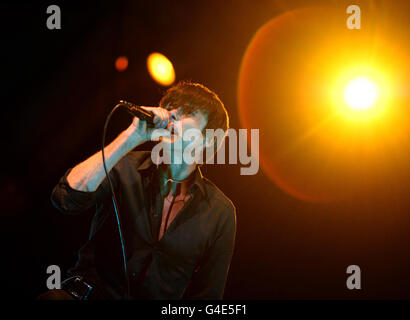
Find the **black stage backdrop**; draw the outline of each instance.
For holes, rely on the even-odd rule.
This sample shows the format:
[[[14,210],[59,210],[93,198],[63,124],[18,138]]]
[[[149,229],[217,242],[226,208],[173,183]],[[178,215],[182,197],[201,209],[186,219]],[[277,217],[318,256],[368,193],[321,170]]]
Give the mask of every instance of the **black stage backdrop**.
[[[2,114],[2,160],[0,185],[1,203],[1,292],[9,297],[31,299],[46,290],[47,266],[57,264],[65,271],[75,263],[77,250],[87,238],[92,211],[80,216],[62,216],[52,206],[49,199],[51,190],[65,171],[98,150],[105,118],[118,99],[127,99],[141,105],[156,105],[165,89],[154,82],[146,72],[145,59],[150,52],[159,51],[172,59],[178,80],[187,79],[204,84],[218,93],[228,109],[232,128],[241,128],[237,107],[237,82],[241,60],[249,42],[258,28],[273,17],[287,10],[304,6],[304,1],[156,1],[69,1],[1,3]],[[410,299],[410,250],[408,182],[408,172],[393,186],[380,186],[351,200],[334,203],[311,203],[299,200],[282,191],[260,170],[255,176],[240,176],[240,165],[219,165],[205,168],[203,173],[229,196],[237,207],[238,228],[236,245],[225,293],[227,299]],[[46,28],[46,7],[52,4],[60,5],[62,13],[62,30],[51,31]],[[362,272],[362,290],[347,290],[346,285],[346,267],[353,264],[360,265]],[[110,125],[109,141],[131,122],[126,113],[117,113]],[[130,62],[126,72],[116,72],[114,62],[119,55],[126,55]],[[320,5],[327,1],[313,1]]]

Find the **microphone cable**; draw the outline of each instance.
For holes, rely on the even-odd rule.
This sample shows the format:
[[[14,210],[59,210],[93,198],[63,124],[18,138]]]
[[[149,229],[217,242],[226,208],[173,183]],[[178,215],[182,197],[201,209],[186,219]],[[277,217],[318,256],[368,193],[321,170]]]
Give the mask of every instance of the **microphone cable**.
[[[123,105],[120,100],[120,103],[115,106],[111,111],[107,117],[104,126],[102,140],[102,151],[103,165],[106,176],[109,183],[110,189],[112,194],[112,198],[116,219],[119,236],[120,240],[122,253],[124,274],[126,283],[126,293],[128,299],[130,296],[130,286],[128,272],[128,268],[127,259],[124,240],[123,235],[117,202],[114,189],[111,178],[108,172],[105,159],[105,154],[104,150],[105,146],[105,140],[108,124],[112,116],[117,109]],[[124,299],[124,293],[123,296]]]
[[[151,112],[147,112],[147,111],[132,103],[124,100],[120,100],[118,104],[111,110],[106,119],[104,126],[102,140],[102,151],[103,165],[104,169],[109,185],[112,195],[112,200],[116,218],[117,225],[121,246],[122,253],[124,274],[126,283],[126,292],[127,298],[130,298],[130,287],[128,271],[127,255],[126,254],[125,243],[122,230],[118,206],[112,181],[107,169],[104,150],[105,146],[105,140],[108,124],[112,116],[116,110],[121,107],[125,107],[128,112],[132,115],[139,118],[144,121],[147,121],[147,124],[153,125],[154,116]]]

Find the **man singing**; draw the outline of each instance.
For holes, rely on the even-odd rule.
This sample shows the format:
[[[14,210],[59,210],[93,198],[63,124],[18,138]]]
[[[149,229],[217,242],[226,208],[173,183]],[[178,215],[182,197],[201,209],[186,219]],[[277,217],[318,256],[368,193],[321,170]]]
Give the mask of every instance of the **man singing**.
[[[64,213],[76,214],[95,207],[89,239],[79,251],[79,257],[75,267],[70,270],[70,277],[63,282],[62,290],[53,290],[54,297],[82,299],[222,299],[235,242],[236,226],[236,216],[234,204],[211,182],[202,176],[198,162],[188,163],[183,158],[176,162],[175,149],[182,148],[182,152],[191,144],[182,138],[187,129],[196,129],[203,133],[202,148],[213,146],[216,151],[220,144],[204,135],[206,129],[222,129],[226,132],[229,126],[228,114],[223,104],[216,94],[201,84],[186,82],[180,82],[165,93],[157,107],[145,107],[154,114],[155,128],[148,127],[146,122],[135,117],[131,125],[104,149],[107,168],[112,181],[117,200],[126,253],[130,291],[128,296],[120,242],[110,188],[104,171],[101,151],[67,171],[53,190],[51,198],[54,206]],[[163,151],[171,160],[169,164],[154,164],[150,151],[131,151],[148,140],[158,140],[164,145]]]

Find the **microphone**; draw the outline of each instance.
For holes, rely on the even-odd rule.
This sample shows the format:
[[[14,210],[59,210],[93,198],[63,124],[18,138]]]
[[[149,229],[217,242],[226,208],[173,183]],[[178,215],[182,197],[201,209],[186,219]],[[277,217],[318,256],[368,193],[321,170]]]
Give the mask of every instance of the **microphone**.
[[[132,115],[144,121],[146,121],[149,126],[153,127],[155,126],[154,121],[155,114],[152,112],[144,109],[139,106],[138,106],[133,103],[123,100],[119,100],[119,104],[125,107],[128,112]]]

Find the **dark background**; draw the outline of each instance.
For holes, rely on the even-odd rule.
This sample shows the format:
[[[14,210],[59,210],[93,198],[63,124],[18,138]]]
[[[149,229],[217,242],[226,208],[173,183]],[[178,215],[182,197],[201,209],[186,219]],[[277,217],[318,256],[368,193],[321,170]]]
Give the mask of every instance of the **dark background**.
[[[52,206],[49,199],[52,188],[67,169],[99,150],[104,119],[118,99],[127,99],[141,105],[156,105],[165,89],[156,84],[147,73],[145,63],[148,54],[155,51],[165,54],[173,62],[178,80],[187,79],[204,84],[218,93],[228,110],[232,128],[240,128],[236,96],[238,74],[242,57],[250,40],[259,27],[278,14],[304,5],[304,1],[163,1],[118,1],[78,2],[80,1],[22,2],[1,5],[2,117],[2,166],[0,182],[1,206],[1,259],[2,291],[10,296],[31,299],[46,290],[47,266],[55,264],[66,270],[75,264],[77,250],[87,238],[92,212],[73,217],[60,215]],[[261,169],[256,176],[240,176],[239,165],[221,165],[204,168],[204,175],[214,181],[236,205],[238,222],[236,247],[225,293],[226,299],[377,299],[410,298],[410,257],[408,181],[400,181],[399,187],[362,195],[349,201],[326,204],[307,203],[287,195],[265,176]],[[352,264],[360,265],[362,272],[362,290],[349,291],[346,287],[346,267]],[[62,30],[46,29],[46,7],[52,4],[60,5],[62,15]],[[131,122],[126,113],[117,113],[110,127],[109,139],[113,138]],[[129,67],[124,73],[114,69],[115,59],[122,54],[129,58]],[[329,3],[334,5],[338,1],[314,1],[315,4]]]

